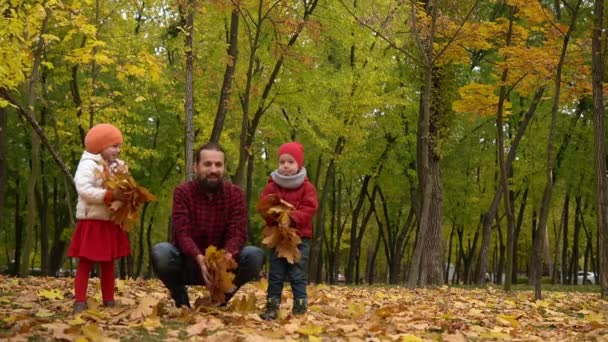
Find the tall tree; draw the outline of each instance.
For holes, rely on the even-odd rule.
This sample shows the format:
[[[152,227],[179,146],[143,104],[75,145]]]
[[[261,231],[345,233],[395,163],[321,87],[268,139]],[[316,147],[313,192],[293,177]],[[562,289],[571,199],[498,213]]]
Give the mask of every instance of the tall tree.
[[[19,276],[25,276],[29,275],[31,251],[34,242],[34,232],[37,214],[36,197],[36,187],[40,173],[40,138],[32,127],[31,129],[31,150],[32,154],[31,163],[31,169],[27,186],[27,206],[28,210],[25,229],[25,239],[23,247],[22,261],[20,265]],[[45,15],[41,25],[38,41],[34,54],[34,59],[28,83],[27,98],[27,103],[30,110],[29,116],[33,116],[35,112],[36,90],[38,86],[39,69],[43,58],[44,44],[44,36],[47,32],[48,23],[50,18],[51,12],[50,8],[45,8]],[[34,116],[31,120],[37,121]]]
[[[185,20],[185,49],[186,71],[185,96],[185,102],[184,106],[185,114],[185,124],[184,128],[185,136],[185,176],[186,180],[191,180],[194,176],[193,166],[194,148],[194,121],[193,123],[194,111],[194,62],[193,40],[194,30],[194,16],[196,8],[196,0],[189,0],[184,4]]]
[[[604,0],[594,0],[594,21],[592,33],[592,80],[594,116],[593,122],[594,134],[594,159],[597,218],[599,254],[600,264],[600,279],[601,297],[604,299],[608,298],[608,190],[606,182],[606,165],[605,132],[603,88],[604,76],[604,59],[602,45],[604,33],[603,19],[604,15]]]
[[[553,102],[551,112],[551,120],[549,136],[547,144],[546,184],[543,194],[539,219],[538,232],[536,236],[538,243],[534,251],[533,261],[536,267],[536,272],[534,280],[535,298],[539,300],[542,298],[541,288],[541,284],[543,269],[543,251],[547,228],[548,219],[554,184],[554,145],[553,147],[556,132],[557,118],[560,102],[562,72],[570,38],[575,26],[578,13],[582,0],[577,0],[576,4],[571,13],[571,19],[570,24],[567,30],[563,35],[563,39],[559,59],[557,63],[554,79],[554,91]]]

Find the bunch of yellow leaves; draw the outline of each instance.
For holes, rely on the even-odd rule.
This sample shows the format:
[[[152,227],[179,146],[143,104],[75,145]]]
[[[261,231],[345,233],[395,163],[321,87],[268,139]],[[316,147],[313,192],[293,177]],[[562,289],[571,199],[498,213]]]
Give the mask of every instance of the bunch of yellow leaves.
[[[104,167],[102,171],[97,173],[97,176],[102,179],[102,186],[112,191],[118,189],[122,191],[126,198],[124,201],[113,201],[110,206],[112,213],[112,218],[113,222],[121,226],[123,230],[129,232],[132,227],[137,221],[139,217],[139,209],[142,204],[148,202],[155,201],[156,197],[147,189],[138,185],[130,174],[126,165],[120,165],[115,168],[113,172],[110,172],[108,165],[104,163]]]
[[[267,196],[258,204],[257,209],[260,213],[267,223],[263,230],[264,240],[261,242],[270,248],[274,248],[278,257],[282,257],[286,258],[288,262],[292,264],[298,261],[301,257],[298,245],[302,242],[295,229],[290,226],[290,220],[289,213],[295,209],[291,204],[283,200],[277,194],[272,194]]]
[[[236,269],[237,263],[232,258],[226,257],[226,252],[222,249],[218,250],[215,246],[211,245],[205,251],[205,256],[204,260],[209,276],[210,284],[207,284],[212,300],[218,303],[223,303],[225,300],[225,294],[233,290],[235,286],[233,282],[235,275],[231,270]]]

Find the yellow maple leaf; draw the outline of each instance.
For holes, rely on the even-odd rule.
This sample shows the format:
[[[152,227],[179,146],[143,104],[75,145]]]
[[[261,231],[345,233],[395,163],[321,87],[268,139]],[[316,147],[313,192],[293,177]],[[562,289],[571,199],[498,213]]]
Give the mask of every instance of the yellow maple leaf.
[[[309,336],[319,335],[319,334],[323,333],[324,329],[323,326],[317,325],[315,325],[311,323],[308,324],[298,329],[298,333]]]
[[[50,299],[50,300],[59,299],[59,300],[64,299],[64,297],[60,289],[52,289],[50,290],[41,290],[38,292],[38,296],[43,298]]]
[[[519,328],[520,326],[516,316],[501,314],[499,315],[498,315],[496,319],[499,324],[505,326],[510,326],[514,328]]]
[[[89,340],[92,341],[103,341],[103,338],[104,339],[102,330],[96,325],[94,324],[90,324],[83,327],[82,330],[83,335]]]

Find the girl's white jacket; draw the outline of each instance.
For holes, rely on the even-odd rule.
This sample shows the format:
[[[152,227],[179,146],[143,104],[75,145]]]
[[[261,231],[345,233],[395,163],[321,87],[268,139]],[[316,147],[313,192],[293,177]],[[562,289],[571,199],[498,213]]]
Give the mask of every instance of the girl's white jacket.
[[[82,156],[77,168],[74,178],[75,185],[78,195],[78,200],[76,210],[76,219],[88,219],[109,220],[111,214],[109,209],[104,202],[104,197],[106,193],[107,189],[102,187],[102,180],[97,174],[99,171],[101,174],[106,163],[100,154],[93,154],[85,151]],[[117,160],[117,165],[125,164],[122,160]]]

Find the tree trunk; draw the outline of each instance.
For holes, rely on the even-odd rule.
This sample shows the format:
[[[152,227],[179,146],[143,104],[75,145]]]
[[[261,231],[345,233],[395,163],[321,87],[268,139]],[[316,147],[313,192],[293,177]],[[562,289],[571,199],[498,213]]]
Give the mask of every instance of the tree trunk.
[[[569,243],[568,238],[569,210],[569,206],[570,192],[568,191],[565,196],[562,217],[562,227],[563,241],[562,246],[561,269],[560,284],[567,284],[568,264],[568,255]]]
[[[350,248],[346,271],[345,274],[345,282],[348,284],[352,284],[356,282],[355,273],[355,262],[358,255],[357,237],[359,218],[360,213],[364,203],[369,183],[371,179],[371,175],[365,175],[363,179],[360,192],[357,201],[353,210],[350,232]],[[373,206],[370,202],[370,208]]]
[[[140,218],[140,228],[138,238],[138,255],[136,263],[135,279],[141,275],[141,271],[143,266],[144,244],[143,245],[144,239],[144,233],[145,221],[146,213],[150,202],[146,202],[143,207]]]
[[[21,194],[20,183],[20,178],[18,173],[16,174],[15,197],[15,209],[14,213],[15,231],[15,246],[14,263],[14,267],[11,273],[16,276],[19,275],[19,271],[21,268],[22,259],[23,231],[23,223],[21,213],[22,209],[21,204],[20,192]]]
[[[570,262],[569,275],[568,280],[568,284],[577,284],[577,279],[579,255],[579,240],[580,234],[581,222],[580,218],[582,214],[580,210],[581,210],[581,195],[577,195],[575,198],[575,213],[574,230],[572,246],[572,254]]]
[[[379,227],[378,234],[376,241],[373,248],[371,246],[368,248],[367,269],[367,285],[371,285],[375,282],[376,266],[376,259],[380,245],[382,232],[381,227]]]
[[[324,233],[325,211],[325,205],[327,201],[328,194],[333,177],[335,177],[335,159],[341,154],[345,144],[345,140],[344,137],[339,137],[335,147],[334,152],[329,162],[326,173],[324,184],[319,197],[319,207],[315,219],[313,238],[311,242],[311,249],[309,265],[309,278],[312,282],[317,283],[321,282],[320,275],[322,247]]]
[[[423,42],[419,34],[417,24],[417,13],[416,4],[412,3],[412,31],[417,39],[418,47],[424,60],[423,84],[420,99],[420,105],[418,117],[417,143],[416,147],[417,155],[417,176],[418,174],[420,212],[416,240],[407,284],[410,289],[419,285],[423,286],[427,284],[420,282],[423,253],[427,240],[426,236],[430,228],[431,201],[433,190],[432,177],[430,177],[431,165],[430,157],[431,147],[430,125],[431,105],[431,99],[433,80],[434,41],[437,9],[432,0],[427,0],[424,7],[431,19],[431,25],[429,35]]]
[[[8,181],[8,162],[7,157],[8,147],[7,143],[8,139],[8,110],[3,107],[0,110],[0,226],[4,227],[8,227],[8,222],[6,222],[5,209]]]
[[[444,274],[444,279],[446,284],[450,283],[449,282],[449,274],[451,263],[452,249],[454,233],[456,229],[456,226],[455,222],[452,222],[452,228],[450,234],[448,246],[447,261]]]
[[[49,248],[49,194],[48,177],[43,177],[49,171],[45,170],[46,164],[42,157],[40,163],[41,169],[41,185],[36,192],[38,198],[37,203],[39,210],[40,238],[40,245],[41,275],[46,276],[50,275]],[[41,126],[45,126],[47,121],[47,117],[49,110],[48,106],[47,81],[47,72],[42,71],[41,83],[42,85],[41,93],[42,97],[41,114]],[[44,148],[40,151],[43,152]]]
[[[54,217],[53,240],[51,246],[49,260],[50,258],[50,274],[55,275],[62,266],[64,255],[64,251],[68,244],[62,238],[63,229],[69,224],[69,221],[65,219],[66,215],[66,211],[65,208],[59,209],[63,203],[59,201],[59,187],[57,183],[57,179],[56,176],[53,180],[53,211]]]
[[[512,209],[510,205],[508,185],[507,177],[511,170],[511,165],[509,161],[505,161],[504,152],[504,125],[503,120],[504,104],[508,95],[506,85],[500,86],[500,91],[497,109],[496,123],[497,141],[497,152],[500,175],[500,179],[496,194],[489,211],[483,217],[483,228],[482,245],[477,263],[477,282],[481,284],[485,283],[487,268],[487,253],[489,249],[491,238],[491,223],[493,218],[496,214],[500,202],[500,198],[504,193],[504,199],[505,213],[507,217],[507,252],[508,274],[510,274],[512,264],[512,260],[514,220]],[[506,47],[510,46],[513,30],[514,10],[511,6],[509,10],[509,26],[506,35]],[[504,69],[501,78],[503,85],[506,81],[508,76],[508,69]],[[510,277],[505,283],[505,291],[510,291],[511,281]],[[524,121],[520,127],[520,131],[527,126],[527,122]]]
[[[232,9],[230,27],[227,31],[228,38],[227,59],[226,67],[218,104],[218,108],[210,138],[211,142],[219,143],[225,119],[230,103],[230,96],[232,88],[232,83],[235,73],[238,56],[238,38],[239,16],[238,8]]]
[[[400,282],[401,272],[401,262],[410,237],[411,237],[413,231],[412,226],[415,222],[414,219],[415,215],[415,211],[413,207],[410,207],[409,213],[406,221],[400,231],[396,241],[395,246],[390,259],[389,268],[389,284],[396,284]]]
[[[512,276],[511,274],[512,280],[512,284],[517,284],[518,268],[517,248],[518,244],[519,237],[523,223],[525,208],[527,203],[527,199],[529,191],[529,185],[526,185],[522,198],[518,215],[516,223],[513,250],[513,257]]]
[[[511,279],[513,260],[513,253],[515,221],[510,199],[509,196],[510,193],[507,180],[510,169],[506,165],[504,153],[504,125],[503,121],[504,103],[507,97],[507,91],[505,86],[501,86],[500,90],[497,115],[497,131],[498,153],[498,158],[500,170],[500,180],[501,186],[504,197],[504,208],[507,219],[506,264],[506,272],[509,276],[505,277],[504,290],[509,292],[511,288]],[[509,28],[507,34],[506,45],[510,47],[513,28],[513,23],[514,9],[510,8]],[[502,77],[502,83],[506,82],[508,75],[508,69],[504,69]],[[497,221],[498,229],[500,229],[500,225]],[[502,250],[502,241],[501,248]]]
[[[604,299],[608,298],[608,191],[606,183],[606,157],[605,138],[603,89],[604,73],[604,59],[602,47],[603,33],[604,0],[594,0],[594,23],[592,33],[592,80],[594,111],[594,118],[593,122],[594,132],[595,176],[598,237],[598,245],[599,271],[601,298]]]
[[[36,204],[36,187],[38,179],[40,176],[40,139],[33,127],[30,134],[31,138],[31,168],[27,186],[27,211],[25,231],[25,237],[22,254],[22,262],[20,266],[19,275],[23,277],[29,275],[29,265],[31,249],[34,242],[34,231],[36,223],[36,215],[37,211]],[[31,121],[37,121],[35,117],[36,85],[38,80],[39,68],[42,58],[44,43],[44,35],[46,32],[50,15],[50,9],[45,8],[46,14],[41,29],[40,37],[35,51],[33,64],[28,86],[28,108]]]
[[[335,178],[332,181],[332,198],[330,202],[331,219],[330,226],[330,230],[329,239],[325,238],[327,245],[327,250],[326,254],[327,256],[327,260],[326,281],[331,284],[335,284],[336,280],[337,272],[335,272],[336,268],[336,251],[333,247],[336,245],[335,241],[337,234],[337,230],[338,230],[336,222],[338,216],[339,206],[341,203],[339,205],[337,198],[337,191],[338,191]]]
[[[195,0],[189,0],[186,5],[185,32],[186,30],[185,45],[186,67],[185,100],[185,151],[184,155],[185,161],[185,176],[186,180],[192,180],[194,176],[193,164],[194,142],[194,128],[193,117],[194,113],[193,78],[194,59],[193,52],[193,45]]]
[[[430,151],[431,156],[430,161],[430,175],[429,173],[430,185],[432,186],[428,230],[425,238],[422,265],[421,284],[426,285],[440,285],[444,283],[443,274],[443,248],[444,250],[442,235],[442,194],[440,178],[439,158],[435,157],[433,152]]]
[[[495,275],[494,279],[496,284],[502,284],[503,275],[503,271],[505,266],[505,251],[506,247],[503,239],[501,225],[497,225],[497,230],[499,238],[496,248],[498,255],[498,261],[497,266],[495,269]],[[506,271],[505,274],[509,274]],[[505,278],[505,284],[506,282],[506,277]]]
[[[543,250],[551,201],[554,182],[553,173],[553,146],[555,135],[561,90],[561,82],[562,70],[571,34],[575,27],[578,10],[582,0],[578,0],[576,7],[573,12],[569,28],[564,37],[561,51],[555,75],[555,91],[553,99],[553,104],[551,112],[551,123],[547,147],[546,186],[543,195],[541,210],[539,221],[537,238],[539,241],[538,250],[533,251],[533,260],[536,265],[536,270],[534,286],[535,288],[535,299],[539,300],[542,299],[541,284],[543,270],[542,266],[544,250]],[[605,177],[605,173],[601,177]]]

